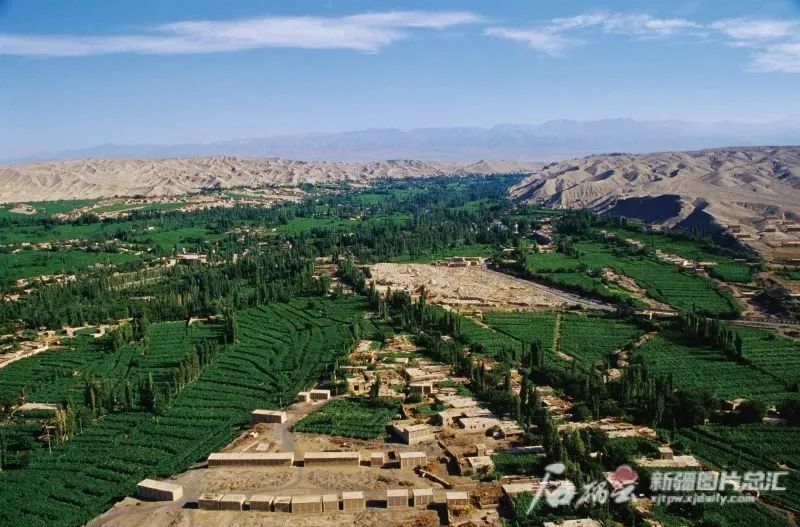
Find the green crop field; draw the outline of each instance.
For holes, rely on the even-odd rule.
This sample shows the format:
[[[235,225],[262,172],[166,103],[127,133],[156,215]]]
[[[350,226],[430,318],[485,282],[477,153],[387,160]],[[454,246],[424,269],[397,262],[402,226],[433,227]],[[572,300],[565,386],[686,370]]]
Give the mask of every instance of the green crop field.
[[[800,383],[800,341],[782,337],[773,332],[761,329],[738,327],[734,330],[742,339],[743,356],[751,364],[761,370],[770,374],[788,386]]]
[[[377,405],[371,400],[362,398],[332,400],[321,408],[307,415],[294,426],[294,431],[323,434],[363,439],[376,439],[386,435],[386,427],[389,421],[395,417],[398,411],[398,407]]]
[[[800,430],[795,427],[788,427],[758,424],[735,427],[713,426],[703,426],[690,429],[680,429],[675,438],[684,450],[692,453],[717,470],[737,471],[740,475],[745,471],[763,471],[784,470],[778,464],[787,464],[792,467],[780,481],[781,485],[786,487],[787,491],[771,491],[765,493],[769,498],[800,511],[800,475],[796,470],[800,453]]]
[[[0,205],[0,220],[5,219],[9,219],[19,221],[23,221],[27,218],[31,219],[48,218],[54,214],[59,213],[66,213],[95,203],[98,200],[92,199],[83,199],[79,200],[67,200],[34,202],[26,202],[24,203],[34,208],[36,212],[32,215],[9,212],[18,204],[8,204]]]
[[[105,265],[113,265],[137,261],[142,258],[132,253],[122,252],[92,252],[77,250],[46,251],[42,250],[24,250],[14,254],[0,253],[0,282],[46,275],[70,273],[96,264]]]
[[[786,270],[788,271],[784,271],[785,277],[786,276],[791,280],[796,281],[800,281],[800,270]]]
[[[218,358],[203,370],[199,378],[181,391],[163,415],[135,411],[111,413],[66,442],[53,447],[53,454],[38,448],[25,468],[0,473],[0,524],[19,527],[50,526],[70,526],[84,523],[107,508],[120,496],[130,494],[138,481],[149,476],[167,476],[182,470],[228,442],[240,427],[249,422],[249,415],[253,408],[278,406],[292,401],[297,392],[305,388],[339,357],[353,340],[347,324],[362,318],[365,302],[359,299],[336,301],[316,299],[311,310],[307,301],[301,300],[241,312],[237,318],[239,340],[236,345],[222,349]],[[85,361],[64,351],[41,354],[39,373],[31,373],[25,360],[0,370],[0,386],[7,387],[10,381],[19,387],[43,378],[46,382],[35,389],[55,391],[59,381],[43,371],[70,371]],[[153,334],[162,341],[159,347],[166,368],[181,353],[180,326],[167,325]],[[92,371],[121,372],[132,354],[125,347],[120,354],[92,350],[88,341],[83,354],[103,356]],[[198,338],[215,337],[212,333],[193,326]],[[58,387],[58,394],[74,394],[74,386]],[[142,364],[142,368],[158,367],[154,358]]]
[[[644,358],[655,372],[672,375],[677,388],[710,390],[718,397],[729,400],[738,398],[757,399],[769,403],[781,401],[789,395],[786,385],[772,375],[754,366],[734,360],[718,350],[707,347],[688,345],[679,335],[671,330],[658,335],[638,348],[636,352]]]
[[[606,317],[590,316],[569,313],[562,316],[561,330],[559,342],[559,351],[575,358],[580,366],[590,366],[608,359],[610,354],[634,342],[643,334],[642,330],[627,322]]]
[[[545,351],[552,351],[554,337],[556,314],[552,312],[531,312],[509,313],[490,312],[485,315],[485,322],[494,330],[516,339],[522,345],[528,345],[536,340],[540,340]]]
[[[478,353],[496,357],[513,357],[514,350],[527,349],[532,342],[539,340],[546,352],[553,353],[554,335],[557,314],[553,312],[530,312],[508,313],[491,312],[484,316],[484,326],[468,319],[461,327],[462,336],[471,344],[478,347]],[[605,359],[613,352],[636,341],[644,332],[627,322],[607,317],[566,313],[561,316],[559,351],[576,358],[581,367],[587,367]],[[522,357],[517,350],[517,357]]]
[[[472,244],[439,249],[416,255],[406,254],[392,259],[392,262],[399,263],[429,263],[438,260],[457,256],[476,257],[488,257],[492,255],[494,249],[490,246],[485,244]]]
[[[535,275],[541,274],[554,283],[572,287],[603,298],[620,295],[601,282],[598,270],[609,268],[620,274],[630,277],[654,299],[668,304],[680,310],[696,309],[713,314],[733,314],[739,307],[730,296],[720,291],[714,283],[704,278],[648,256],[633,256],[616,252],[612,247],[596,242],[583,242],[575,244],[578,256],[568,256],[560,253],[532,254],[526,259],[526,268]]]
[[[508,357],[521,356],[523,350],[527,350],[529,343],[524,343],[517,339],[494,329],[483,326],[470,319],[465,319],[461,321],[460,336],[465,342],[469,343],[473,350],[477,355],[489,357]]]
[[[640,242],[654,250],[658,249],[665,253],[674,254],[686,259],[698,262],[713,262],[717,264],[711,268],[711,275],[724,281],[735,282],[751,282],[754,274],[753,267],[743,262],[737,262],[733,259],[742,256],[732,250],[717,246],[709,242],[677,237],[659,233],[620,228],[610,228],[609,231],[624,239],[632,239]]]

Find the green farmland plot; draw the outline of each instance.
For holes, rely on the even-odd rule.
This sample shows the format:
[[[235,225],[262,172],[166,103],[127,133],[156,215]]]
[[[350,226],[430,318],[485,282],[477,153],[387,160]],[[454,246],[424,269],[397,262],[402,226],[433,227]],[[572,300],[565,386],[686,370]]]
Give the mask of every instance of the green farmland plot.
[[[783,491],[768,491],[764,494],[770,499],[796,510],[800,510],[800,476],[796,469],[799,457],[800,431],[795,427],[756,424],[730,427],[712,425],[678,430],[675,437],[681,448],[695,455],[716,470],[735,471],[741,474],[745,471],[763,471],[786,470],[779,465],[784,464],[790,467],[789,474],[782,477],[779,483],[787,489]]]
[[[709,389],[719,398],[730,400],[738,398],[755,399],[771,404],[785,399],[789,394],[785,383],[754,365],[734,360],[718,350],[709,347],[689,345],[675,331],[666,331],[658,335],[638,348],[636,352],[646,360],[654,372],[673,376],[675,387],[685,389]]]
[[[552,312],[520,312],[516,313],[487,313],[484,317],[486,327],[472,321],[462,323],[461,334],[471,343],[479,346],[478,351],[490,356],[501,357],[510,355],[509,350],[527,350],[531,343],[537,340],[541,342],[544,350],[549,353],[553,352],[557,313]],[[588,367],[607,358],[611,353],[636,341],[643,333],[639,328],[625,321],[605,316],[591,316],[575,313],[566,313],[561,316],[559,343],[559,351],[575,358],[582,367]],[[517,357],[522,357],[519,351]]]
[[[562,318],[559,351],[573,357],[582,367],[588,367],[608,359],[613,352],[633,343],[643,334],[642,330],[626,321],[605,317],[567,313]]]
[[[460,335],[461,339],[470,345],[474,353],[481,356],[497,358],[502,357],[512,357],[515,353],[521,356],[523,350],[527,349],[528,343],[524,343],[513,337],[489,327],[483,326],[470,319],[462,319],[460,326]]]
[[[141,260],[141,257],[131,253],[121,252],[92,252],[77,250],[46,251],[42,250],[24,250],[14,254],[0,253],[0,284],[4,281],[11,281],[45,275],[60,274],[66,274],[95,265],[117,265]]]
[[[6,219],[19,221],[23,221],[27,218],[32,219],[37,219],[48,218],[54,214],[59,213],[66,213],[95,203],[97,199],[81,199],[77,200],[65,200],[34,202],[24,202],[35,209],[35,214],[22,214],[15,212],[10,212],[19,204],[8,204],[0,205],[0,219]]]
[[[502,313],[486,313],[485,318],[486,323],[494,330],[504,334],[518,341],[520,346],[529,345],[535,341],[540,341],[545,351],[552,351],[553,346],[556,316],[555,312],[534,312]]]
[[[406,254],[392,259],[392,262],[399,263],[428,263],[442,259],[461,256],[468,257],[482,257],[487,258],[491,256],[493,252],[493,248],[489,245],[483,244],[472,244],[445,248],[427,252],[417,255]]]
[[[714,244],[708,241],[701,241],[658,233],[620,228],[613,228],[608,230],[623,239],[632,239],[640,242],[654,250],[658,249],[665,253],[674,254],[686,259],[698,262],[711,262],[717,264],[711,267],[711,275],[724,281],[735,282],[749,282],[753,279],[754,271],[753,267],[744,262],[738,262],[734,260],[742,255],[737,252]]]
[[[800,342],[779,335],[773,332],[761,329],[737,327],[735,331],[742,339],[743,355],[747,362],[775,377],[777,381],[788,387],[800,383]]]
[[[358,399],[340,399],[329,402],[318,410],[306,416],[293,427],[295,431],[365,439],[375,439],[385,436],[387,423],[397,415],[398,407],[379,405],[368,399],[360,398]]]
[[[133,492],[136,483],[146,477],[164,477],[181,471],[230,441],[241,427],[249,422],[250,411],[258,407],[274,408],[292,401],[297,392],[307,387],[339,358],[354,340],[348,324],[363,317],[366,302],[361,299],[339,300],[313,299],[315,310],[308,309],[309,300],[301,300],[238,312],[236,319],[238,339],[236,344],[221,349],[217,358],[203,370],[198,379],[184,388],[160,416],[140,411],[110,413],[67,442],[53,447],[53,454],[39,448],[25,468],[0,472],[0,525],[13,525],[17,527],[70,526],[82,524],[106,509],[116,500]],[[168,325],[155,331],[154,335],[163,332],[163,347],[174,345],[181,349],[179,326]],[[193,324],[188,331],[191,337],[206,338],[211,335]],[[105,370],[116,371],[117,364],[104,363]],[[0,381],[10,372],[9,367],[0,372]],[[59,365],[57,352],[52,353],[53,365]]]
[[[735,313],[739,307],[732,298],[719,290],[713,282],[700,276],[679,269],[673,265],[645,255],[635,256],[621,252],[608,245],[597,242],[582,242],[574,244],[578,256],[568,256],[560,253],[530,254],[526,261],[526,269],[535,275],[541,274],[554,283],[572,287],[600,297],[619,296],[618,291],[613,291],[599,279],[599,270],[609,268],[620,274],[630,277],[652,298],[684,311],[696,309],[716,315],[726,315]]]

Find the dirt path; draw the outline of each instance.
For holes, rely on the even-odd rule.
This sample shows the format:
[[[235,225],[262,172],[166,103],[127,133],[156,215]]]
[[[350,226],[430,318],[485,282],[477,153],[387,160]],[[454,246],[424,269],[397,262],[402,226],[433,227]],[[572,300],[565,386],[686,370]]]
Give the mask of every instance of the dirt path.
[[[35,349],[29,350],[21,350],[13,353],[10,357],[6,358],[0,358],[0,369],[1,369],[15,362],[38,354],[53,348],[48,345],[43,346]]]
[[[572,362],[575,358],[560,351],[560,340],[562,321],[562,313],[558,312],[556,315],[554,326],[553,349],[554,353],[558,356],[564,360],[568,362]]]

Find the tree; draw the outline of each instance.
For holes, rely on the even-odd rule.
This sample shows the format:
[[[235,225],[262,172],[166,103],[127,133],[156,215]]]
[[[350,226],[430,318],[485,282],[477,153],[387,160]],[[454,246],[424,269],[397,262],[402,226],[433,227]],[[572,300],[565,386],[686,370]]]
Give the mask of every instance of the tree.
[[[376,374],[375,381],[372,386],[370,392],[370,397],[374,400],[378,399],[380,395],[381,381],[380,374]]]
[[[737,407],[737,411],[740,423],[744,424],[751,423],[761,423],[766,413],[766,406],[763,402],[756,400],[749,400],[743,402]]]
[[[783,401],[777,405],[777,410],[782,417],[787,420],[788,424],[795,426],[800,426],[800,398],[792,398]]]

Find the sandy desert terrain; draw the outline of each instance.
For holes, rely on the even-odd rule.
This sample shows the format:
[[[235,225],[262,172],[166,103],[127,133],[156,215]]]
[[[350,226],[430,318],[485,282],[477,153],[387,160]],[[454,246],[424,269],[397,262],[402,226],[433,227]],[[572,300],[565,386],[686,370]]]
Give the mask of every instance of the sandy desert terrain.
[[[397,178],[518,172],[528,172],[539,164],[522,164],[514,162],[480,162],[469,164],[442,163],[407,160],[394,160],[365,163],[308,162],[274,158],[255,158],[219,157],[158,159],[98,159],[66,160],[46,163],[0,167],[0,202],[12,202],[123,196],[158,196],[181,195],[205,189],[219,189],[273,185],[295,186],[304,183],[368,182],[381,178]]]
[[[520,201],[572,208],[588,207],[600,211],[608,211],[668,226],[690,227],[717,224],[724,226],[737,224],[757,231],[759,222],[773,216],[788,221],[800,220],[800,147],[740,147],[685,152],[671,152],[637,155],[618,154],[600,155],[550,164],[510,189],[511,197]]]

